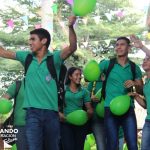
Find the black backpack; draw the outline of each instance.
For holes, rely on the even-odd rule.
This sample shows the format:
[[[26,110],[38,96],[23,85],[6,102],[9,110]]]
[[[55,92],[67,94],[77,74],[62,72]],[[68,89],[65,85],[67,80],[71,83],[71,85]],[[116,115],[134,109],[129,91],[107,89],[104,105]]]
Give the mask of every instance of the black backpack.
[[[13,123],[14,125],[14,109],[16,105],[16,99],[21,86],[21,81],[16,81],[16,86],[14,98],[14,103],[13,110],[11,114],[6,120],[3,124],[1,130],[2,132],[2,129],[5,133],[5,130],[10,131],[12,129],[14,132],[14,128],[15,130]],[[6,134],[1,132],[0,134],[4,134],[2,135],[1,136],[3,140],[4,141],[8,144],[11,145],[15,144],[17,139],[16,140],[15,133],[7,133],[8,135],[9,136],[5,136]],[[11,135],[12,134],[15,136],[13,138]]]
[[[64,86],[64,82],[67,70],[66,66],[62,63],[60,68],[59,79],[57,78],[56,69],[55,70],[53,55],[49,56],[48,56],[46,60],[48,71],[49,69],[49,72],[54,80],[55,80],[57,86],[58,100],[59,111],[62,112],[63,112],[64,105],[65,105],[64,101],[65,91]],[[27,71],[33,59],[33,55],[32,54],[28,54],[25,61],[25,77],[27,72]]]
[[[107,80],[110,73],[114,66],[116,62],[116,58],[112,58],[111,60],[110,58],[110,62],[107,70],[105,73],[105,80],[103,82],[102,87],[101,96],[100,100],[102,100],[103,97],[105,100],[106,92],[105,94]],[[129,59],[129,63],[131,67],[131,69],[133,80],[135,80],[136,71],[136,67],[135,63],[130,60]]]

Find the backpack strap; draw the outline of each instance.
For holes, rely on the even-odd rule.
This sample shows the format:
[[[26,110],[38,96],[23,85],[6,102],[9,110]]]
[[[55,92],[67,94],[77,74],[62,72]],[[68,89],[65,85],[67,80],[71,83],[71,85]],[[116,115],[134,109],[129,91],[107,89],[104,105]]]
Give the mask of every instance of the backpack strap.
[[[27,71],[33,59],[33,55],[32,54],[28,54],[25,61],[25,70],[24,75],[26,76]]]
[[[17,96],[21,86],[21,81],[16,81],[16,86],[14,98],[15,102],[14,100],[14,104],[15,106]]]
[[[101,94],[102,92],[100,100],[101,101],[103,97],[105,99],[106,94],[105,93],[106,86],[108,77],[111,71],[114,66],[114,65],[116,62],[116,58],[111,58],[113,59],[110,59],[109,65],[105,75],[105,80],[103,82],[102,86],[102,90]]]
[[[58,105],[61,112],[63,111],[64,103],[65,90],[64,87],[64,81],[67,70],[67,69],[64,64],[61,64],[59,78],[59,79],[58,81],[56,70],[54,64],[54,62],[53,55],[49,56],[47,58],[47,67],[52,77],[55,81],[57,86],[58,98]]]
[[[15,109],[16,103],[16,99],[18,95],[21,85],[21,81],[16,81],[16,86],[14,98],[14,106],[13,106]],[[13,110],[13,111],[11,115],[8,120],[9,124],[10,124],[14,121],[14,108]]]
[[[133,78],[133,80],[135,80],[136,74],[136,67],[135,63],[130,60],[129,59],[129,63],[130,65]]]

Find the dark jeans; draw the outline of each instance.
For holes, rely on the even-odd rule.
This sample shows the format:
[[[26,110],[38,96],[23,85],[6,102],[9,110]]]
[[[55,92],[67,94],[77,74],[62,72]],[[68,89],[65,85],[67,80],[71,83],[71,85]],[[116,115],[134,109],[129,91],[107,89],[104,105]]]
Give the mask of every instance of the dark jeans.
[[[106,150],[106,139],[105,130],[104,119],[102,118],[97,117],[99,116],[94,116],[92,122],[92,128],[94,136],[95,137],[97,150]]]
[[[123,128],[125,139],[127,143],[128,149],[129,150],[138,150],[137,143],[137,126],[136,119],[135,115],[134,108],[131,107],[126,114],[125,114],[121,116],[117,116],[113,115],[108,107],[106,107],[105,110],[105,125],[106,129],[107,145],[107,150],[116,150],[118,149],[119,137],[118,138],[119,127],[122,126]]]
[[[150,148],[150,120],[146,120],[143,128],[142,135],[142,139],[141,150],[149,150]]]
[[[60,127],[59,120],[58,112],[53,111],[44,109],[29,108],[27,109],[26,124],[26,133],[29,150],[59,150],[60,131]]]
[[[87,130],[87,125],[81,126],[76,126],[66,123],[61,123],[61,138],[63,149],[64,150],[83,150],[84,148],[84,144],[86,136]]]
[[[28,150],[27,141],[26,137],[26,133],[25,126],[15,126],[15,129],[18,129],[18,133],[16,135],[17,141],[16,142],[17,150]]]

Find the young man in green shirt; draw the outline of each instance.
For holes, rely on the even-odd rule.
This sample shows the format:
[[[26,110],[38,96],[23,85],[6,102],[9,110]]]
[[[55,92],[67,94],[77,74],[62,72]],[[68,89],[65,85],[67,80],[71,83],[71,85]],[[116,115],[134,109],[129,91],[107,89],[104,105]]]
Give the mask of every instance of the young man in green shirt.
[[[69,31],[69,41],[70,45],[62,50],[52,53],[48,51],[49,44],[51,39],[48,31],[42,28],[31,31],[30,34],[29,44],[30,46],[31,52],[23,51],[11,52],[13,51],[6,50],[0,46],[0,57],[12,59],[20,61],[25,66],[25,61],[28,54],[31,53],[33,57],[33,59],[30,65],[26,74],[25,81],[25,95],[24,107],[27,111],[26,120],[26,133],[29,150],[59,150],[60,129],[59,125],[58,106],[58,96],[56,83],[49,72],[47,68],[46,60],[48,56],[53,55],[54,63],[55,68],[58,76],[60,71],[60,67],[64,60],[68,58],[77,48],[77,41],[75,32],[73,26],[75,22],[76,18],[74,15],[69,18],[69,25],[68,23]]]
[[[24,96],[24,80],[20,81],[21,83],[21,85],[15,100],[16,100],[14,110],[14,118],[13,122],[16,130],[17,129],[18,129],[18,133],[16,135],[17,140],[16,142],[17,150],[28,150],[27,142],[26,138],[25,121],[26,112],[24,108],[23,110]],[[16,83],[13,83],[13,84],[9,86],[7,91],[6,92],[2,97],[7,98],[5,99],[10,99],[15,98],[16,90]]]
[[[135,114],[132,102],[133,100],[131,97],[131,105],[128,111],[125,115],[119,116],[114,115],[110,110],[110,103],[113,99],[114,98],[118,96],[127,94],[129,90],[133,86],[135,86],[136,90],[140,91],[142,88],[143,83],[142,82],[142,76],[140,68],[136,65],[135,68],[135,78],[133,82],[133,76],[129,62],[128,54],[131,48],[129,39],[125,37],[121,37],[117,39],[115,47],[116,57],[116,61],[112,69],[109,74],[108,78],[107,78],[105,94],[105,104],[104,102],[105,108],[105,112],[104,121],[106,130],[107,144],[107,150],[116,150],[118,147],[118,134],[120,126],[122,126],[124,133],[125,139],[127,143],[128,147],[129,150],[138,150],[137,145],[137,127]],[[105,60],[100,63],[100,70],[104,73],[106,73],[109,65],[110,60]]]

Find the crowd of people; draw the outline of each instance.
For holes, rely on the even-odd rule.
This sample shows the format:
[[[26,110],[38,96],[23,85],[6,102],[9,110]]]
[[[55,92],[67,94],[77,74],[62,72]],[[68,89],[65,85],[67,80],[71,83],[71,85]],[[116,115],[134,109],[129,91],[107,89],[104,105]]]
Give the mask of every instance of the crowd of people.
[[[47,64],[47,59],[49,58],[53,59],[53,63],[56,71],[56,78],[59,77],[61,65],[65,62],[66,59],[76,51],[77,47],[77,38],[73,26],[77,17],[71,16],[68,21],[69,35],[69,46],[59,51],[54,51],[52,54],[48,49],[51,39],[49,32],[42,28],[36,29],[30,32],[30,36],[29,43],[31,51],[18,51],[14,52],[0,47],[0,57],[16,60],[21,62],[26,69],[26,62],[28,55],[32,56],[31,64],[29,65],[24,78],[21,83],[21,87],[17,96],[14,117],[14,125],[18,130],[16,146],[17,145],[17,150],[84,150],[84,144],[90,125],[90,132],[94,135],[96,142],[97,150],[122,150],[124,141],[127,143],[128,150],[138,150],[137,141],[137,123],[134,110],[134,99],[143,107],[147,109],[147,115],[143,129],[142,138],[142,150],[149,150],[150,128],[150,99],[149,95],[150,85],[150,50],[142,44],[142,43],[136,36],[131,35],[130,40],[126,37],[121,37],[117,38],[114,50],[116,54],[115,61],[111,70],[108,75],[108,71],[111,61],[112,60],[104,60],[99,63],[99,67],[101,71],[101,74],[98,81],[93,82],[89,82],[88,87],[82,87],[81,82],[82,70],[75,66],[70,67],[67,72],[65,84],[64,107],[63,112],[58,105],[58,88],[56,80],[49,71]],[[130,106],[127,112],[121,116],[117,116],[112,113],[110,109],[110,103],[115,97],[126,94],[130,95]],[[135,74],[132,71],[131,61],[128,57],[128,54],[133,46],[139,48],[146,53],[146,57],[144,58],[142,66],[148,76],[143,86],[142,75],[140,67],[133,62]],[[66,122],[66,116],[70,113],[76,110],[79,110],[84,109],[87,113],[88,119],[89,121],[85,124],[81,126],[74,125]],[[99,100],[95,95],[97,91],[102,88],[105,82],[104,105],[105,110],[103,119],[97,115],[95,110]],[[5,98],[10,99],[14,98],[16,84],[11,85],[3,96]],[[131,90],[135,86],[135,91]]]

